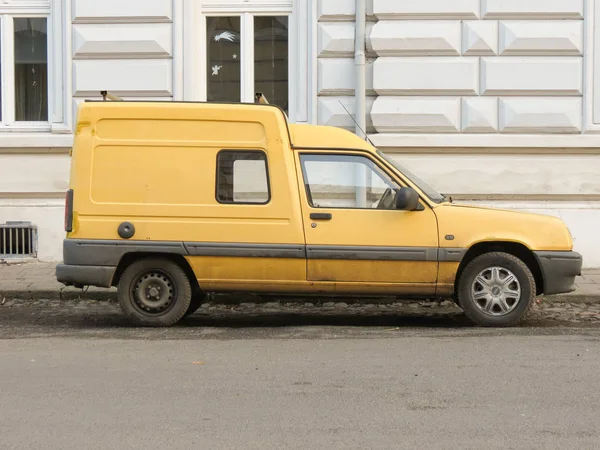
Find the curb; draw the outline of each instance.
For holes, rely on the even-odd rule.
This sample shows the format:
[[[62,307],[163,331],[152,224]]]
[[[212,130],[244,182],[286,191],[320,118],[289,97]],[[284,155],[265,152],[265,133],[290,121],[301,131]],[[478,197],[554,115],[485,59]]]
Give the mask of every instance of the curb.
[[[571,293],[569,294],[558,294],[546,297],[545,296],[539,297],[542,303],[578,303],[593,304],[600,303],[600,294],[585,294]]]
[[[0,292],[0,301],[4,298],[8,299],[27,300],[55,300],[74,301],[86,299],[87,300],[110,301],[117,301],[117,297],[116,290],[108,290],[104,291],[100,290],[91,290],[87,291],[79,289],[64,289],[60,290],[32,290],[4,291]]]
[[[93,300],[109,302],[118,302],[116,289],[103,289],[93,288],[87,289],[63,288],[61,289],[21,290],[14,290],[0,291],[0,299],[37,300],[61,300],[66,301]],[[243,302],[254,302],[258,303],[271,301],[270,299],[281,301],[288,299],[289,303],[309,301],[319,299],[325,301],[353,303],[384,303],[426,301],[413,298],[391,297],[341,297],[319,296],[295,296],[277,295],[267,296],[261,301],[257,301],[262,296],[240,293],[238,294],[219,294],[217,303],[226,303],[235,304]],[[595,304],[600,303],[600,294],[580,294],[574,293],[553,295],[547,297],[543,296],[537,298],[542,303],[574,303]]]

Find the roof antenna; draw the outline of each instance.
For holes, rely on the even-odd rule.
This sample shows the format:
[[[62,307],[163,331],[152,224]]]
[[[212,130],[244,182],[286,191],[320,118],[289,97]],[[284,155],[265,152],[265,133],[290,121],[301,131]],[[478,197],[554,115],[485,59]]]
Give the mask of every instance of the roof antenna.
[[[368,136],[366,132],[362,129],[358,123],[343,104],[342,102],[338,100],[340,104],[351,118],[356,125],[363,134],[365,136],[365,140],[369,143],[375,147],[375,146]]]

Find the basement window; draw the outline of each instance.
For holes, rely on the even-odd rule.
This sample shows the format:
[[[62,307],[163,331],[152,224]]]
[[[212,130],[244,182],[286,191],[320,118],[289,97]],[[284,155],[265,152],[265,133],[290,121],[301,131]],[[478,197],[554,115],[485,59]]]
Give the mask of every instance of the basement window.
[[[35,258],[37,255],[37,229],[28,222],[8,222],[0,226],[0,258]]]

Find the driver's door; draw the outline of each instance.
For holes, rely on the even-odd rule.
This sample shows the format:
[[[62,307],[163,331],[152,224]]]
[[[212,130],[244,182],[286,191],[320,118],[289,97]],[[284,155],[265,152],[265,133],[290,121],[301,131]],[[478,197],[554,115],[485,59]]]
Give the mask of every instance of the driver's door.
[[[370,154],[359,152],[349,152],[297,151],[298,174],[307,248],[307,277],[309,281],[322,282],[374,284],[405,284],[407,288],[419,284],[419,292],[434,292],[437,275],[437,253],[438,243],[437,222],[433,211],[422,201],[424,209],[417,211],[402,211],[394,209],[394,194],[401,186],[378,163]]]

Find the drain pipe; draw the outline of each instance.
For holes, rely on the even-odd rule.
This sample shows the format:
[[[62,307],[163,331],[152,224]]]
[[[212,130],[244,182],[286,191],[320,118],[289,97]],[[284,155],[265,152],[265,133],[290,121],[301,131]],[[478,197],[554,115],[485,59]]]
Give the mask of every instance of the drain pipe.
[[[365,37],[366,31],[366,0],[356,0],[355,9],[355,96],[355,115],[356,127],[355,132],[357,136],[366,139],[366,135],[362,131],[366,132],[366,103],[365,92],[366,84],[365,80],[366,76],[365,71],[366,56],[365,55],[366,41]],[[367,179],[367,168],[357,163],[356,172],[356,206],[360,208],[367,208],[367,183],[370,185]]]
[[[366,131],[366,72],[365,74],[366,58],[365,52],[366,44],[366,0],[355,0],[355,14],[356,19],[355,28],[355,106],[356,134],[364,139],[366,138],[362,130]]]

